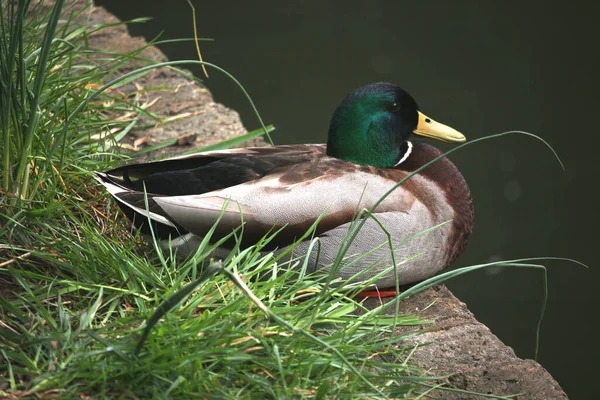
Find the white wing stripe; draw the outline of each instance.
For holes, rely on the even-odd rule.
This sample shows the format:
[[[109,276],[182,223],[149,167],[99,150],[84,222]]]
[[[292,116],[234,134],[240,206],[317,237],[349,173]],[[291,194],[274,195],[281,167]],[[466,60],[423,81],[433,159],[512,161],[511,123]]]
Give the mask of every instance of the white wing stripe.
[[[131,192],[130,191],[117,185],[104,181],[101,178],[97,177],[96,178],[118,202],[128,207],[139,214],[145,217],[149,217],[150,219],[162,224],[172,227],[177,228],[174,224],[165,217],[150,211],[133,205],[125,201],[118,196],[117,195],[121,193]]]

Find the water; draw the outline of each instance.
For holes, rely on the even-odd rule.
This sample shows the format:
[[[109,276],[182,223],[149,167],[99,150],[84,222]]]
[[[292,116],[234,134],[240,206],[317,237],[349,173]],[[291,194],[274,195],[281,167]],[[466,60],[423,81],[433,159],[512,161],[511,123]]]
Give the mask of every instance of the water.
[[[278,1],[254,3],[196,2],[199,36],[215,38],[216,42],[201,42],[204,58],[227,69],[241,81],[253,97],[266,123],[276,124],[275,143],[324,142],[331,113],[346,92],[366,83],[384,80],[397,83],[414,95],[424,113],[461,131],[470,139],[511,129],[526,130],[540,135],[556,149],[567,168],[565,173],[549,150],[539,141],[516,135],[468,146],[451,157],[469,182],[476,206],[476,227],[469,247],[456,266],[523,257],[552,255],[575,258],[592,266],[589,270],[564,262],[548,262],[550,299],[541,334],[541,362],[572,398],[590,398],[597,369],[595,361],[600,355],[593,330],[597,302],[593,287],[600,277],[595,263],[599,230],[596,151],[600,136],[596,115],[598,83],[597,28],[591,9],[538,1],[523,2],[439,1],[417,2],[342,2],[306,0],[297,6]],[[539,270],[495,269],[460,277],[447,284],[459,299],[467,303],[471,311],[522,358],[534,356],[535,330],[542,300],[543,282]],[[132,34],[152,38],[164,30],[163,38],[192,37],[191,13],[185,1],[97,1],[123,20],[147,15],[154,18],[151,22],[130,27]],[[214,71],[206,82],[217,100],[239,111],[247,128],[253,129],[259,125],[235,85]],[[170,59],[195,59],[194,45],[190,42],[160,46]]]

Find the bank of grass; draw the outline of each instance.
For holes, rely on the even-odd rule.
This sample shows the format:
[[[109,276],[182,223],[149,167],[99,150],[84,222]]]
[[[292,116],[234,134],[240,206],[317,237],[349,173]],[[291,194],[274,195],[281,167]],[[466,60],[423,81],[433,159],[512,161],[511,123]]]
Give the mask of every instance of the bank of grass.
[[[327,397],[413,397],[429,390],[424,372],[409,366],[410,349],[402,349],[403,336],[390,336],[394,326],[419,324],[415,317],[355,316],[361,305],[343,292],[309,277],[299,281],[289,272],[271,280],[257,279],[259,274],[273,274],[280,266],[272,257],[259,254],[261,244],[247,250],[234,252],[221,265],[241,279],[268,310],[269,315],[227,276],[219,273],[194,289],[175,310],[164,315],[154,327],[137,356],[135,352],[147,320],[164,300],[197,279],[210,261],[201,253],[193,260],[179,265],[130,234],[117,207],[93,181],[90,172],[107,168],[126,156],[114,156],[114,146],[145,112],[135,91],[124,94],[117,85],[99,94],[98,89],[125,62],[140,55],[99,54],[87,46],[86,36],[103,26],[79,27],[73,22],[78,11],[63,8],[64,0],[58,0],[51,5],[24,0],[2,3],[0,50],[0,138],[2,145],[2,193],[0,209],[0,397],[111,397],[136,398],[159,397],[276,398]],[[97,96],[79,112],[73,112],[93,95]]]

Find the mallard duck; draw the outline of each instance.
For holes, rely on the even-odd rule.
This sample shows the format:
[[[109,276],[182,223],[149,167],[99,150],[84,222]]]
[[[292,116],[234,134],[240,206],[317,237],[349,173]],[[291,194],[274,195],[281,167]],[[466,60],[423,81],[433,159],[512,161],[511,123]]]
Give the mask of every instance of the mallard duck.
[[[433,120],[421,113],[413,97],[397,85],[381,82],[360,87],[346,96],[334,112],[330,124],[327,144],[300,144],[215,151],[148,163],[127,165],[97,175],[97,179],[113,196],[135,227],[149,234],[148,217],[152,221],[155,234],[165,246],[172,246],[182,258],[196,250],[203,236],[219,221],[212,238],[217,241],[244,223],[242,246],[251,245],[269,233],[281,229],[266,250],[283,251],[321,218],[314,233],[318,246],[306,239],[294,249],[294,255],[308,255],[309,271],[330,271],[357,211],[371,208],[387,191],[413,171],[442,153],[428,144],[409,141],[412,133],[449,142],[463,142],[466,138],[454,129]],[[394,260],[400,285],[416,282],[432,276],[451,264],[464,250],[472,230],[474,213],[470,192],[462,175],[450,160],[442,158],[402,184],[377,206],[347,250],[342,265],[336,265],[335,274],[343,282],[370,279],[378,274],[374,285],[379,289],[395,287]],[[394,258],[383,226],[390,232],[394,251]]]

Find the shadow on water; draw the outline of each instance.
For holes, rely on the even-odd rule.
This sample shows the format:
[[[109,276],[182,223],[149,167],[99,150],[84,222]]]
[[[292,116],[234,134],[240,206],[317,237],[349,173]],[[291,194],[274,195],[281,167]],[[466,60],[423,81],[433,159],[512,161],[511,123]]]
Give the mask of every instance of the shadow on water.
[[[217,39],[202,44],[204,58],[229,70],[244,84],[258,106],[265,121],[276,125],[275,143],[324,142],[331,113],[345,93],[364,83],[383,80],[397,83],[413,94],[424,112],[474,138],[511,129],[527,130],[543,137],[557,150],[568,170],[564,173],[550,152],[534,139],[516,136],[476,144],[451,156],[470,184],[476,207],[476,228],[468,249],[455,265],[468,265],[500,259],[549,255],[571,257],[592,265],[590,271],[562,262],[548,263],[550,300],[542,328],[540,360],[572,398],[590,398],[598,347],[594,345],[592,304],[597,303],[592,287],[600,276],[594,265],[599,222],[597,197],[591,194],[599,172],[595,155],[600,136],[596,120],[599,61],[595,53],[597,32],[592,10],[547,2],[483,2],[471,0],[462,2],[355,2],[305,1],[300,6],[275,1],[256,3],[196,2],[199,36]],[[542,299],[542,277],[538,270],[496,269],[461,277],[447,284],[477,317],[523,358],[533,357],[536,325]],[[130,26],[130,33],[151,39],[164,30],[163,38],[193,37],[190,10],[185,1],[96,1],[123,20],[144,16],[154,17],[148,24]],[[259,126],[236,87],[215,72],[206,83],[217,100],[239,111],[247,128]],[[195,59],[195,47],[190,41],[161,47],[170,59]]]

